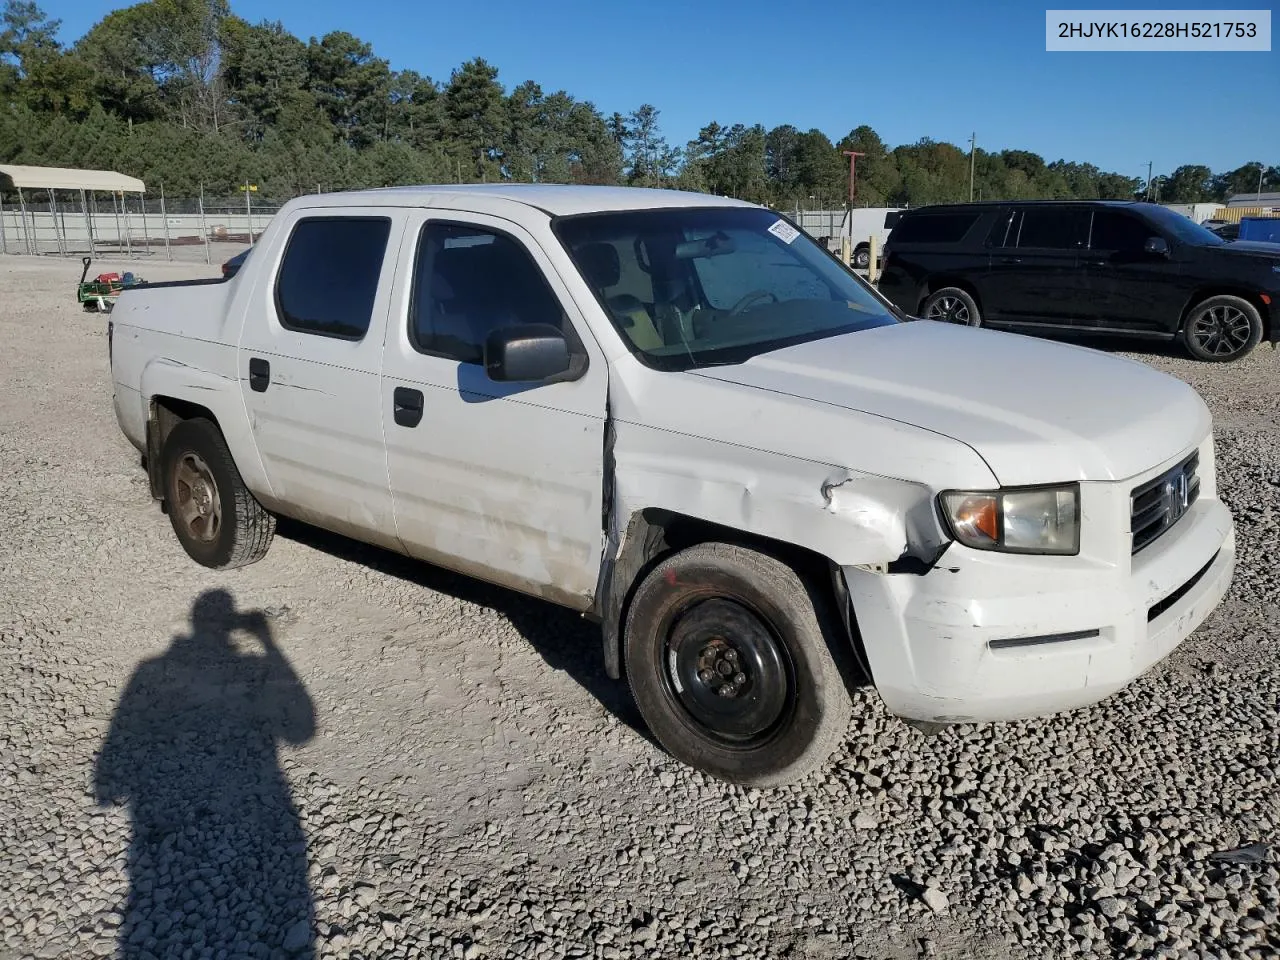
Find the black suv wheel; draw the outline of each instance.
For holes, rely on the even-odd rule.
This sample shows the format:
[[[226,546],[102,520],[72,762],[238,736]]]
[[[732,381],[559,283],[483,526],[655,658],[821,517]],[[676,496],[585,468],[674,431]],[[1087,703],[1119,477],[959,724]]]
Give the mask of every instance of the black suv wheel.
[[[1263,329],[1262,319],[1256,307],[1241,297],[1221,295],[1208,298],[1194,306],[1188,314],[1182,330],[1182,342],[1192,356],[1203,361],[1226,362],[1240,359],[1253,350],[1261,340]]]
[[[976,327],[981,325],[981,317],[977,304],[969,293],[962,288],[950,286],[940,289],[930,294],[925,300],[921,310],[921,315],[928,319]]]

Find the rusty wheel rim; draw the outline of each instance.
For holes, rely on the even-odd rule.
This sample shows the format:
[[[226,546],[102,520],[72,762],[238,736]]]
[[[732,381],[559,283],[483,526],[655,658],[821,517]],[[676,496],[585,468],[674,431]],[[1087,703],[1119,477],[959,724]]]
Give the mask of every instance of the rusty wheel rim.
[[[186,452],[179,461],[175,473],[175,497],[174,510],[192,539],[205,543],[214,541],[220,533],[222,520],[222,510],[218,487],[206,462],[195,452]]]

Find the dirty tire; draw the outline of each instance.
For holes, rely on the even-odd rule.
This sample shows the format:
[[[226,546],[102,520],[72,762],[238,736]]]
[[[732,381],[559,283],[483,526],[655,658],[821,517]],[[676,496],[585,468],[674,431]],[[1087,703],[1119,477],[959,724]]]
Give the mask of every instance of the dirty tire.
[[[797,781],[826,761],[845,733],[851,714],[851,699],[828,643],[843,643],[825,599],[786,564],[758,551],[721,543],[705,543],[681,551],[660,562],[637,587],[625,621],[624,650],[627,677],[638,708],[658,742],[677,759],[719,779],[745,785],[771,787]],[[732,692],[720,693],[727,683]]]
[[[217,426],[209,419],[195,418],[179,422],[168,435],[162,450],[163,489],[167,510],[176,536],[190,557],[204,566],[217,569],[241,567],[255,562],[265,555],[275,532],[275,517],[266,511],[245,486],[228,448]],[[207,505],[203,512],[198,503],[201,499]]]
[[[1259,343],[1263,334],[1263,321],[1257,308],[1247,300],[1236,296],[1221,295],[1209,298],[1197,304],[1188,312],[1181,334],[1181,340],[1184,347],[1195,359],[1208,362],[1228,362],[1240,359],[1249,354]]]
[[[982,318],[976,302],[970,294],[962,288],[949,286],[933,292],[925,300],[921,307],[920,316],[932,320],[976,327],[981,326]]]

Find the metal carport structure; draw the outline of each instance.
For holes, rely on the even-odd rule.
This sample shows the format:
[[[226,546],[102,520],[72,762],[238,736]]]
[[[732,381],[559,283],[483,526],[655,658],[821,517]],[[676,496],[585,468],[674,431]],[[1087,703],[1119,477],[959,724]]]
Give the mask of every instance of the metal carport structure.
[[[58,191],[78,193],[84,225],[84,238],[91,256],[97,253],[90,207],[95,193],[110,193],[117,224],[117,246],[130,244],[127,231],[122,235],[119,228],[119,218],[122,208],[127,219],[128,211],[124,204],[124,194],[145,194],[146,188],[142,180],[111,171],[5,164],[0,164],[0,191],[14,191],[18,195],[20,235],[14,242],[28,254],[40,254],[40,244],[36,210],[28,210],[27,191],[43,191],[48,195],[49,215],[59,255],[67,255],[71,241],[64,212],[59,209],[56,196]],[[2,198],[0,198],[0,252],[10,252]]]

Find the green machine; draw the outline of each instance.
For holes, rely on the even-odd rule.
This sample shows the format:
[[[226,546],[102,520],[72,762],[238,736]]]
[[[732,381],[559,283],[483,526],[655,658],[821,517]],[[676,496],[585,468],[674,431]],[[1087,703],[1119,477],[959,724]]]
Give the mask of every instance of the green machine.
[[[83,271],[77,290],[77,300],[87,312],[110,312],[115,300],[123,290],[144,284],[144,280],[130,272],[100,274],[92,280],[86,279],[92,261],[90,257],[82,257]]]

